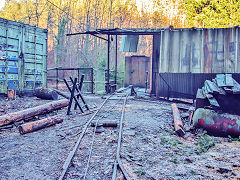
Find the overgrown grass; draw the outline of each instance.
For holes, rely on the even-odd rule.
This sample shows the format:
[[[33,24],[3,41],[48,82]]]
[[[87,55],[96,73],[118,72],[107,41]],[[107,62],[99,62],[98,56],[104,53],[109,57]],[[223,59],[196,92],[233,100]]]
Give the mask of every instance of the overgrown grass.
[[[207,152],[210,148],[215,146],[215,142],[214,137],[208,135],[206,131],[204,131],[203,134],[199,134],[197,135],[198,139],[196,145],[198,145],[198,149],[200,150],[200,154],[202,152]]]

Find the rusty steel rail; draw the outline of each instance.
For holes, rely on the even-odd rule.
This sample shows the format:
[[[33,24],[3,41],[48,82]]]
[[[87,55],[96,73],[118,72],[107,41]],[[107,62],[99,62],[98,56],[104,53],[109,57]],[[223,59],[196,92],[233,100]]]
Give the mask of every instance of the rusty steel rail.
[[[89,155],[86,168],[83,179],[85,180],[87,175],[88,170],[91,158],[93,147],[94,144],[96,131],[98,123],[100,119],[99,117],[98,120],[96,122],[93,134],[92,141],[89,152]],[[121,101],[122,97],[121,97],[119,101],[117,102]],[[116,105],[112,106],[115,107],[115,106]]]
[[[126,95],[122,108],[122,113],[121,115],[120,126],[119,130],[118,143],[116,157],[115,164],[114,162],[114,167],[112,176],[112,180],[116,180],[117,172],[117,166],[119,166],[124,175],[127,180],[131,179],[130,178],[123,168],[122,165],[120,158],[120,153],[121,143],[122,137],[123,125],[123,121],[125,117],[125,109],[128,96],[129,95]]]
[[[91,122],[102,108],[107,101],[112,95],[110,95],[101,105],[100,107],[93,115],[85,125],[83,130],[76,143],[74,147],[70,152],[68,155],[62,168],[62,172],[61,175],[58,180],[63,180],[66,173],[75,154],[77,150],[78,149],[82,139],[85,134],[86,131],[88,127]]]

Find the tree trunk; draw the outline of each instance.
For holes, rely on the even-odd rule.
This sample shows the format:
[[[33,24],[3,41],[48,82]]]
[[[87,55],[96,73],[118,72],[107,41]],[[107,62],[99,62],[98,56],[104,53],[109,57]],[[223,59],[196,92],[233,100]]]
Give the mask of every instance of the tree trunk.
[[[42,99],[51,100],[57,100],[58,98],[58,93],[51,89],[47,88],[39,88],[35,89],[35,96]]]
[[[35,115],[45,114],[58,109],[68,106],[69,102],[67,99],[62,99],[64,100],[55,101],[42,105],[35,107],[27,109],[20,111],[7,114],[0,116],[0,127],[6,125],[32,117],[37,116]]]
[[[63,117],[58,115],[54,116],[42,119],[37,121],[26,123],[22,125],[19,126],[19,130],[20,134],[24,134],[36,131],[40,129],[54,125],[58,123],[62,123],[63,121]]]

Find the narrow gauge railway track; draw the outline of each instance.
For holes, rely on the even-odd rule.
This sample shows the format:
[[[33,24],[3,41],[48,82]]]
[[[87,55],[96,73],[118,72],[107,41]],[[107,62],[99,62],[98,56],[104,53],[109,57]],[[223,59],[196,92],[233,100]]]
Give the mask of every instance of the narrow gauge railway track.
[[[110,96],[102,103],[100,107],[87,122],[82,130],[80,135],[75,145],[68,155],[66,159],[62,168],[61,177],[60,175],[59,180],[72,178],[77,179],[110,179],[115,180],[117,176],[117,167],[120,167],[121,171],[126,179],[130,179],[125,171],[121,165],[120,156],[120,151],[122,135],[123,124],[126,104],[128,95],[124,95],[118,100],[110,100],[111,96]],[[105,129],[104,133],[96,134],[97,125],[104,120],[116,120],[118,123],[118,127]],[[88,127],[94,121],[96,127]]]

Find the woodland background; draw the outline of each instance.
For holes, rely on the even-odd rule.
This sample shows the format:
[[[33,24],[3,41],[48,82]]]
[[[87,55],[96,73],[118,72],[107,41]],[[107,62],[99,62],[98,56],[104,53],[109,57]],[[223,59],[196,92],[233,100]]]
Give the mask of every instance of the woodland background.
[[[89,35],[66,36],[64,34],[104,28],[157,28],[166,27],[171,25],[175,28],[200,27],[212,28],[223,27],[232,27],[240,24],[240,14],[238,11],[240,7],[240,1],[236,0],[144,0],[55,0],[6,0],[5,5],[0,12],[0,17],[7,19],[32,25],[41,28],[48,29],[48,67],[58,66],[69,67],[92,67],[105,69],[107,57],[106,51],[107,47],[107,42]],[[150,56],[152,49],[151,50],[152,37],[148,36],[141,36],[137,53],[119,53],[119,70],[123,70],[123,60],[125,55],[145,55]],[[114,48],[115,40],[113,36],[111,48]],[[114,59],[114,50],[110,58]],[[112,60],[111,64],[112,68],[114,64]]]

